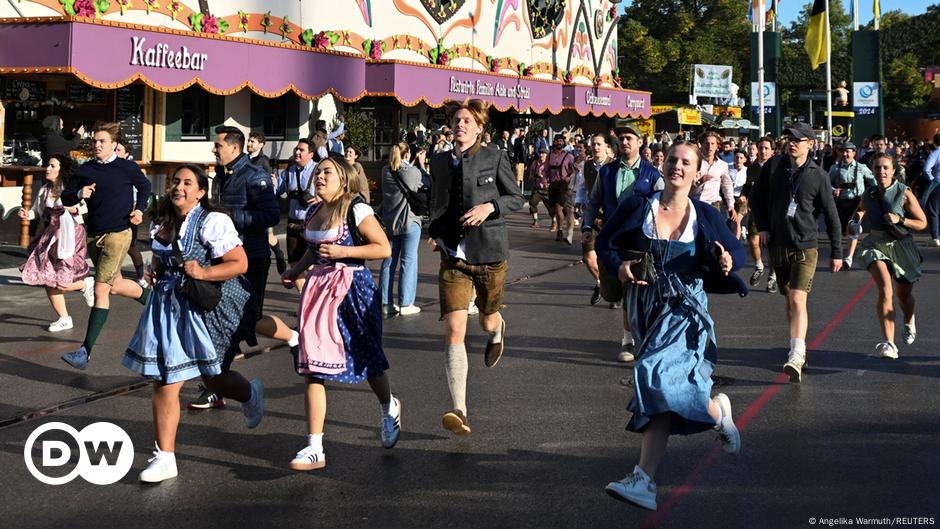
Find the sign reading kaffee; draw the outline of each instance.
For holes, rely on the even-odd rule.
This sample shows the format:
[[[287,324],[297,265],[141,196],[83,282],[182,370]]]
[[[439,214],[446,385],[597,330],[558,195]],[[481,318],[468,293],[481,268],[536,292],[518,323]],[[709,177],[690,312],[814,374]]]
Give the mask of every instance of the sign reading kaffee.
[[[132,36],[132,55],[130,64],[158,68],[169,68],[200,71],[204,70],[205,64],[208,58],[208,54],[195,52],[190,53],[186,46],[182,46],[180,50],[174,53],[167,44],[158,43],[145,50],[144,46],[147,39],[143,37]]]

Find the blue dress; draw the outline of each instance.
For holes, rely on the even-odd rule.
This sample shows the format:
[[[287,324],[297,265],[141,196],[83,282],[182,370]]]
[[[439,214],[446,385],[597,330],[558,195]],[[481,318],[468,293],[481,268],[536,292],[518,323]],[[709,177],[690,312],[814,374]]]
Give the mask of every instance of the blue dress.
[[[171,249],[154,240],[152,246],[154,258],[158,260],[165,273],[154,285],[152,293],[141,315],[135,333],[121,362],[124,366],[145,376],[170,384],[198,377],[218,375],[227,370],[238,351],[241,340],[255,345],[254,321],[250,310],[246,310],[250,297],[247,281],[241,276],[223,282],[221,300],[213,310],[206,311],[190,303],[186,297],[177,294],[175,290],[182,277],[182,270]],[[211,264],[210,248],[203,244],[198,235],[208,214],[198,205],[188,215],[187,226],[179,242],[184,260],[195,260],[205,267]]]
[[[644,236],[642,243],[653,256],[657,273],[657,282],[647,286],[635,286],[630,289],[628,299],[632,330],[637,344],[637,360],[634,368],[635,396],[627,407],[633,414],[627,426],[629,431],[642,432],[654,414],[670,413],[671,418],[670,434],[686,435],[700,432],[714,427],[715,421],[708,413],[712,384],[711,377],[717,352],[713,321],[707,311],[707,298],[701,277],[695,273],[697,263],[695,242],[654,239]]]
[[[342,259],[337,261],[349,265],[362,267],[354,271],[352,283],[338,310],[337,319],[338,327],[341,334],[345,351],[346,370],[336,374],[307,374],[299,371],[300,365],[295,365],[300,375],[347,383],[359,383],[371,378],[379,376],[389,367],[382,344],[382,321],[381,298],[370,270],[364,266],[365,261],[357,259]],[[305,239],[311,251],[317,254],[318,259],[315,265],[330,265],[333,261],[320,257],[317,251],[320,241],[311,238],[310,233],[316,233],[305,229]],[[346,246],[354,246],[353,238],[346,221],[344,219],[338,241],[331,243]],[[309,222],[318,208],[312,206],[307,213],[305,225]]]

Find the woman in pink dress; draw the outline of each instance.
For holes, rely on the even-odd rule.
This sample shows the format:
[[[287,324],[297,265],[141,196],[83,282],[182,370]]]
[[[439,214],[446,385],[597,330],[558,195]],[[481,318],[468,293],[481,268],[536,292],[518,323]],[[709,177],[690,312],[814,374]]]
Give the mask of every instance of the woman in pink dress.
[[[71,158],[62,154],[53,154],[49,158],[45,174],[46,183],[39,191],[31,209],[19,211],[19,218],[33,220],[39,218],[43,219],[43,226],[38,235],[29,246],[27,260],[20,268],[23,282],[28,285],[44,286],[51,305],[59,318],[47,327],[50,332],[66,331],[73,327],[72,320],[68,313],[63,293],[71,291],[82,291],[89,308],[94,302],[94,278],[88,277],[89,269],[86,259],[86,234],[82,219],[83,203],[75,207],[64,207],[60,199],[60,194],[77,166]]]

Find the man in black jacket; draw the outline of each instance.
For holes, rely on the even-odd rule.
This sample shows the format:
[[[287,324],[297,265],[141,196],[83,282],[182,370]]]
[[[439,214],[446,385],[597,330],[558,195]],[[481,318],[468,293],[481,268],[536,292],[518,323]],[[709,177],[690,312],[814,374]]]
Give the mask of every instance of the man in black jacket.
[[[788,155],[775,158],[765,165],[749,196],[750,206],[755,217],[762,245],[769,247],[771,265],[776,273],[780,293],[786,296],[790,335],[790,353],[783,370],[789,375],[791,382],[799,382],[806,359],[805,339],[808,325],[807,298],[811,289],[817,261],[817,214],[821,211],[825,216],[831,248],[830,270],[837,273],[842,267],[841,231],[838,214],[827,174],[808,156],[816,140],[812,128],[804,123],[798,123],[782,131],[788,141]]]
[[[487,103],[474,99],[462,103],[452,102],[447,105],[448,120],[455,133],[454,150],[435,154],[431,161],[432,193],[429,234],[440,250],[442,259],[439,275],[439,289],[442,318],[447,324],[446,349],[446,374],[454,408],[443,416],[443,427],[456,434],[470,433],[467,417],[466,392],[468,365],[465,343],[468,309],[474,290],[481,328],[490,335],[485,352],[485,366],[494,367],[504,351],[506,324],[499,311],[503,303],[505,276],[508,268],[509,246],[505,216],[521,208],[526,203],[518,187],[506,153],[497,149],[481,148],[480,141],[487,119]]]

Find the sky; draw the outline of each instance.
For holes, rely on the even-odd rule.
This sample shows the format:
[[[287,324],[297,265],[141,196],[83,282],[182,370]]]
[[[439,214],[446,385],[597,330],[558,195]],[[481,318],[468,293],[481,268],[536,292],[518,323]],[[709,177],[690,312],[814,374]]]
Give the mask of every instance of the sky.
[[[881,13],[899,9],[904,12],[911,15],[923,14],[929,5],[940,3],[940,0],[881,0]],[[798,17],[799,13],[804,5],[812,3],[811,0],[778,0],[778,8],[780,12],[780,20],[782,24],[788,25]],[[873,0],[859,0],[859,22],[862,26],[873,18]],[[845,9],[848,13],[850,9],[850,0],[842,0]],[[629,5],[632,0],[623,0],[621,6]],[[748,4],[749,0],[739,0]],[[773,0],[765,0],[768,4]]]

